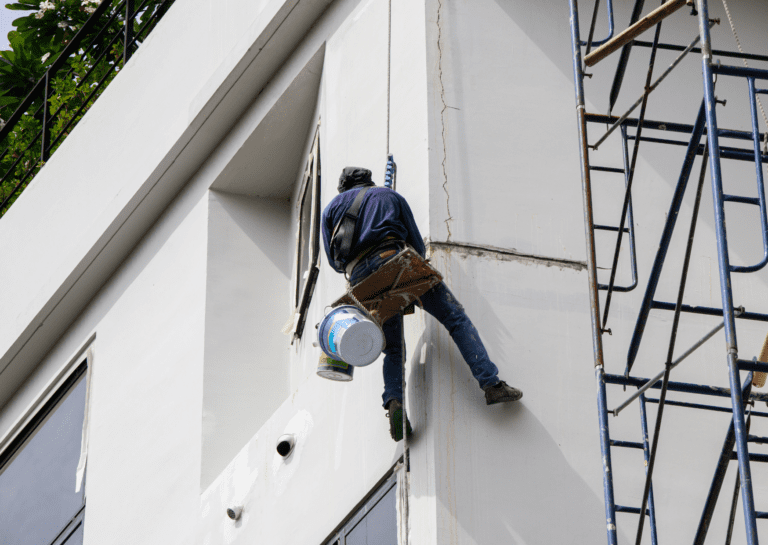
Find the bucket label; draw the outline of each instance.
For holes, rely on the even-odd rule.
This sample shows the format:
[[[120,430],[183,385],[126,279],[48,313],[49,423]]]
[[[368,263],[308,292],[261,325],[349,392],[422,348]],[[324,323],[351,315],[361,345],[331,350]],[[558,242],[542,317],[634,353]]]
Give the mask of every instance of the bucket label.
[[[338,334],[346,330],[349,326],[360,321],[354,317],[350,317],[350,318],[339,320],[334,323],[328,336],[328,342],[330,350],[335,354],[338,354],[338,350],[335,341]]]
[[[345,362],[339,360],[335,360],[328,357],[325,361],[325,365],[326,365],[330,367],[346,369],[350,366]]]

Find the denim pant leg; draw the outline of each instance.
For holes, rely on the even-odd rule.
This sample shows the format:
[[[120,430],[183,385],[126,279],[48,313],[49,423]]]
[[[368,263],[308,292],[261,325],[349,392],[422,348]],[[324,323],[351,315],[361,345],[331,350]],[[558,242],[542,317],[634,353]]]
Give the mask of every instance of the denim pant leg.
[[[384,333],[386,345],[384,351],[385,356],[383,363],[384,392],[382,396],[384,408],[390,400],[395,399],[401,402],[403,398],[402,387],[403,374],[402,373],[402,360],[405,347],[402,335],[403,329],[403,315],[398,315],[391,318],[383,324],[382,328]]]
[[[498,383],[498,369],[491,361],[477,331],[461,305],[443,282],[436,286],[420,297],[424,310],[433,316],[447,329],[481,388]],[[384,389],[383,397],[384,406],[391,399],[402,401],[402,359],[405,348],[402,335],[403,319],[401,314],[390,319],[382,327],[386,343],[383,367]],[[380,268],[389,258],[382,259],[378,253],[367,257],[354,269],[349,282],[354,285]]]
[[[402,339],[403,317],[401,315],[390,318],[382,327],[386,344],[384,351],[385,356],[383,366],[384,387],[383,400],[385,406],[388,401],[392,399],[402,400],[402,357],[404,348]],[[350,277],[350,284],[354,285],[375,272],[390,258],[381,258],[378,252],[363,259],[355,268]]]
[[[485,388],[497,384],[499,380],[497,367],[490,359],[477,331],[461,305],[445,284],[442,282],[420,297],[424,310],[436,318],[448,331],[481,388]]]

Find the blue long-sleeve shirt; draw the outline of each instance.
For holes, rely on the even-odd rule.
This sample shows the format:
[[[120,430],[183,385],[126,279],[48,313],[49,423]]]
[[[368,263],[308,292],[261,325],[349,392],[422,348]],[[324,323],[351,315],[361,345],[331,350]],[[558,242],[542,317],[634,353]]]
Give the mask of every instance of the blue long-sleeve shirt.
[[[425,247],[411,210],[407,202],[399,193],[385,187],[370,187],[364,198],[359,212],[349,258],[350,261],[365,249],[372,247],[390,237],[403,240],[417,251],[421,256],[425,256]],[[331,259],[330,250],[330,240],[335,226],[351,206],[360,189],[351,189],[335,197],[324,210],[322,216],[322,229],[325,252],[330,265],[338,272],[343,273],[344,269],[337,269]]]

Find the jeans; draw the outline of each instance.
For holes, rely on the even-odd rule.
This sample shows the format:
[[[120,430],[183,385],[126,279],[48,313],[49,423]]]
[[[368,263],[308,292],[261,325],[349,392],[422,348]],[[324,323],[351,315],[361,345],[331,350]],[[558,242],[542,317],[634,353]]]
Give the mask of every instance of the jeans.
[[[461,305],[445,284],[441,282],[420,297],[423,309],[437,319],[448,331],[481,388],[496,385],[499,381],[497,367],[490,359],[477,331]],[[405,348],[402,334],[403,328],[403,315],[398,315],[385,322],[382,327],[386,343],[383,368],[384,386],[383,402],[385,407],[390,400],[395,399],[402,402],[402,359]],[[354,285],[380,268],[392,255],[382,259],[381,255],[387,248],[383,246],[357,264],[350,277],[350,284]],[[392,242],[392,248],[400,248],[404,247],[402,242]]]

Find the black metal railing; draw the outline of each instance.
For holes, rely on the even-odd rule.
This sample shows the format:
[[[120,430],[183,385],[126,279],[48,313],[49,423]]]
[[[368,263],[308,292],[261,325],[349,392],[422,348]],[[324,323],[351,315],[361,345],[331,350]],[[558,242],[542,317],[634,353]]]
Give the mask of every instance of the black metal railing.
[[[98,6],[5,122],[0,119],[0,218],[4,214],[63,141],[156,25],[175,0],[102,0]]]

